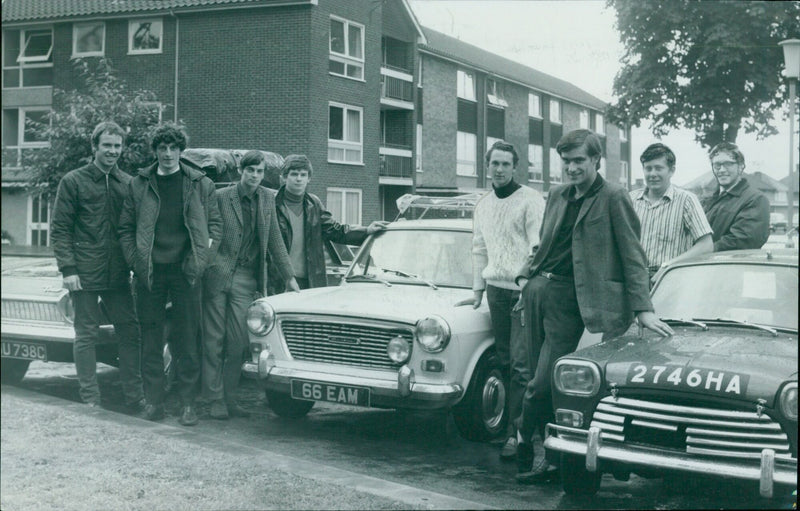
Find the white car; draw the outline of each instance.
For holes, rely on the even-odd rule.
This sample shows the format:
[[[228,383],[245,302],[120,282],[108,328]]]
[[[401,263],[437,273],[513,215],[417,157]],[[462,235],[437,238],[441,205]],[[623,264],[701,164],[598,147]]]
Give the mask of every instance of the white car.
[[[467,439],[486,440],[503,433],[506,421],[504,406],[506,392],[496,357],[488,307],[454,306],[458,301],[472,297],[471,243],[473,222],[469,219],[404,220],[390,224],[387,230],[372,236],[364,243],[340,285],[272,296],[256,300],[249,308],[250,358],[243,366],[243,375],[256,379],[264,386],[270,408],[279,416],[300,417],[307,414],[317,400],[364,407],[422,409],[452,409],[459,432]]]

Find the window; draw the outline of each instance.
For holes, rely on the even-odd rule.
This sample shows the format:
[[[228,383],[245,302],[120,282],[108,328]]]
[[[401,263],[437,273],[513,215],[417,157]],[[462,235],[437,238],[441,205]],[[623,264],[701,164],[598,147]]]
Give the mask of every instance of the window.
[[[457,96],[460,98],[472,101],[476,101],[475,84],[473,74],[462,70],[457,70]]]
[[[48,147],[49,142],[39,134],[36,130],[32,129],[31,122],[46,123],[49,108],[13,108],[3,109],[2,130],[2,144],[4,152],[4,159],[13,157],[14,161],[3,161],[3,165],[21,166],[22,149],[31,149]],[[6,150],[11,151],[6,154]]]
[[[128,28],[128,54],[154,54],[162,52],[163,30],[163,21],[159,18],[154,19],[144,19],[130,20]]]
[[[562,183],[562,164],[561,159],[558,153],[555,148],[550,148],[549,154],[550,158],[549,167],[549,181],[551,184],[556,183]]]
[[[362,80],[364,75],[364,26],[341,18],[331,17],[329,47],[330,54],[329,67],[329,72],[335,75]]]
[[[416,129],[416,141],[415,160],[416,172],[423,172],[423,155],[422,148],[423,124],[417,124]]]
[[[628,162],[624,161],[620,161],[620,171],[619,182],[627,187],[628,181],[628,173],[629,169]]]
[[[549,104],[550,108],[550,112],[549,117],[550,121],[554,123],[561,123],[561,104],[559,100],[555,99],[550,99]]]
[[[502,89],[498,86],[498,82],[493,79],[487,79],[487,101],[491,104],[503,108],[508,106],[508,104],[503,98]]]
[[[584,129],[589,129],[589,113],[587,109],[581,109],[579,113],[579,128]]]
[[[605,135],[604,116],[599,113],[595,113],[595,132],[599,135]]]
[[[476,134],[459,131],[457,131],[457,174],[465,176],[477,176],[476,156],[477,150],[477,139]]]
[[[105,47],[105,26],[104,22],[93,22],[91,23],[77,23],[73,25],[73,44],[72,57],[103,56]]]
[[[52,55],[53,43],[53,32],[51,28],[38,28],[36,29],[11,29],[3,31],[3,42],[2,47],[3,57],[3,88],[13,88],[39,86],[53,86],[53,59]]]
[[[542,182],[543,180],[543,154],[541,145],[529,144],[528,147],[528,171],[529,175],[528,177],[529,181]]]
[[[361,201],[362,191],[358,189],[334,188],[328,188],[326,205],[335,220],[340,223],[347,224],[361,225],[362,221]]]
[[[528,115],[531,117],[541,118],[541,98],[539,94],[533,93],[528,93]]]
[[[627,128],[623,127],[619,128],[620,137],[620,141],[622,142],[626,142],[628,141]]]
[[[333,103],[329,103],[328,161],[335,163],[362,164],[362,108]]]
[[[45,194],[28,195],[27,234],[27,244],[35,246],[49,246],[49,223],[50,215],[49,196]]]

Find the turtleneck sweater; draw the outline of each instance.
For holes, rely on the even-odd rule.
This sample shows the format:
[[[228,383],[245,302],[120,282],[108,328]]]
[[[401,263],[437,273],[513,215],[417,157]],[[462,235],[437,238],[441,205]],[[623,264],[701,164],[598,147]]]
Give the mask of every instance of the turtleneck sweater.
[[[297,278],[307,278],[307,266],[305,254],[305,238],[304,234],[305,226],[305,222],[303,204],[304,197],[296,195],[284,189],[284,203],[292,232],[291,245],[288,249],[292,267]]]

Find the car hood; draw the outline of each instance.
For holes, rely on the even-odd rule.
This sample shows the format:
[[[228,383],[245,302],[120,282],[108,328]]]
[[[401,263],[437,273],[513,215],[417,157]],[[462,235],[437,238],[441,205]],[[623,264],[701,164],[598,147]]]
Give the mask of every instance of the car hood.
[[[53,297],[58,298],[67,291],[62,288],[62,280],[60,276],[37,276],[37,272],[32,272],[27,275],[18,273],[10,274],[4,273],[2,277],[2,297],[10,297],[8,296],[42,298]]]
[[[406,285],[394,283],[389,287],[379,283],[348,283],[340,286],[317,288],[295,293],[290,292],[268,297],[267,301],[271,304],[277,313],[327,314],[403,322],[413,324],[418,320],[434,314],[442,317],[451,324],[460,320],[462,316],[485,316],[484,321],[488,322],[488,310],[485,304],[476,311],[469,306],[455,307],[455,302],[472,297],[473,293],[470,289],[439,288],[435,290],[425,285]]]
[[[798,348],[797,334],[780,333],[774,338],[770,333],[747,328],[711,327],[707,332],[697,328],[675,328],[675,335],[661,339],[648,332],[641,338],[631,330],[625,336],[578,351],[573,356],[597,362],[604,370],[606,383],[615,383],[620,389],[640,387],[668,391],[677,389],[706,396],[712,395],[751,402],[762,398],[771,404],[782,382],[797,378]],[[666,378],[680,367],[681,385]],[[693,381],[702,381],[697,385],[687,385],[687,378],[694,370],[696,374]],[[658,379],[654,378],[659,367],[666,367]],[[723,373],[720,388],[716,389],[716,380]],[[738,383],[730,383],[738,374]]]

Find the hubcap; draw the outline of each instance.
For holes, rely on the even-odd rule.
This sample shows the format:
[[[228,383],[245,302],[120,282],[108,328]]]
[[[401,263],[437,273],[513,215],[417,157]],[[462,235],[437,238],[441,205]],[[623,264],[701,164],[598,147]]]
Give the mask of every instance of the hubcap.
[[[486,379],[483,387],[482,400],[482,412],[483,420],[488,429],[492,429],[497,428],[502,421],[505,403],[505,388],[502,380],[497,375],[493,373]]]

